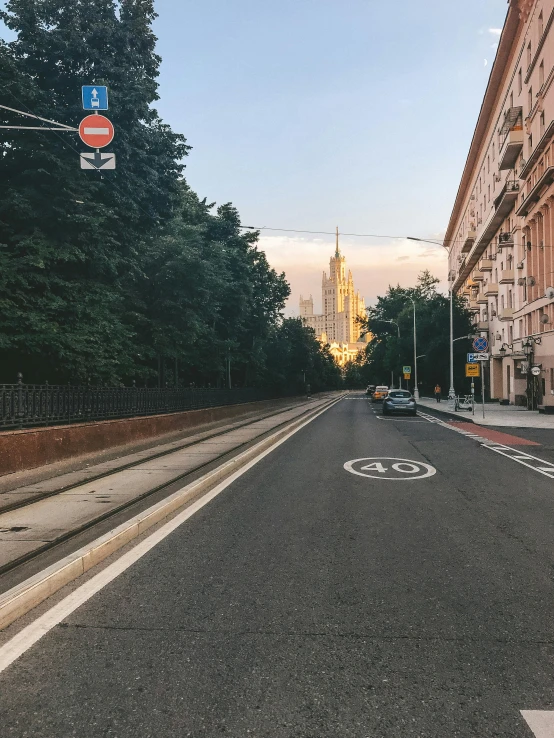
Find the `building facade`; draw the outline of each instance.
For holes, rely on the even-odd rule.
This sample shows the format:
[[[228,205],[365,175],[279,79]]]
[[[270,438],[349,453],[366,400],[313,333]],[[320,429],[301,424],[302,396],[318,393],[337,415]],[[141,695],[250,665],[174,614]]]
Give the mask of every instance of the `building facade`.
[[[491,358],[487,370],[491,397],[532,408],[554,407],[554,175],[554,0],[509,0],[507,15],[444,242],[449,252],[449,275],[453,291],[464,296],[473,314],[476,332],[489,337]]]
[[[315,314],[312,295],[307,300],[300,296],[300,316],[304,324],[314,329],[317,337],[322,343],[329,344],[337,362],[342,365],[356,357],[358,351],[364,349],[367,341],[361,337],[362,329],[356,318],[366,316],[365,300],[355,289],[351,271],[347,272],[345,256],[341,255],[337,228],[335,255],[330,258],[329,275],[323,271],[322,284],[322,314]]]

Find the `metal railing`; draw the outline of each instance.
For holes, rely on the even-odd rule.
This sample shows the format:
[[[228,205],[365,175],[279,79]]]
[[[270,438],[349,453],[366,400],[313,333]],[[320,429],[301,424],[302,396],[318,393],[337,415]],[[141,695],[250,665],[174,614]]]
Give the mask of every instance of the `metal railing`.
[[[168,413],[245,403],[274,398],[276,394],[261,388],[240,388],[226,389],[189,387],[171,388],[107,387],[37,384],[24,384],[21,375],[17,384],[0,384],[0,429],[18,429],[46,425],[65,424]]]

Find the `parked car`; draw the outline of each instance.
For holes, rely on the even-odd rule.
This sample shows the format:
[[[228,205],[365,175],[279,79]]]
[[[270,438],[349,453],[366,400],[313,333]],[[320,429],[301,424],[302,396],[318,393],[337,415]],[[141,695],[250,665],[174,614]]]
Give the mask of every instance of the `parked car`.
[[[412,394],[406,390],[390,390],[383,399],[383,415],[387,415],[395,413],[407,413],[414,416],[417,415],[417,404]]]
[[[376,386],[374,385],[368,385],[367,389],[366,390],[366,395],[371,397],[373,394],[376,388]]]
[[[377,402],[383,400],[387,394],[389,390],[388,386],[378,385],[375,390],[372,396],[372,401]]]

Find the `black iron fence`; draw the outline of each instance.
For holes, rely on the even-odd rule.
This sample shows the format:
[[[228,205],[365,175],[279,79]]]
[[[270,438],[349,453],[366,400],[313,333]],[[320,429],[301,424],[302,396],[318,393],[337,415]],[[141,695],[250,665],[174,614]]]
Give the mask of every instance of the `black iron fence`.
[[[189,387],[175,388],[101,387],[84,386],[24,384],[20,376],[18,384],[0,384],[0,429],[12,429],[69,423],[74,423],[167,413],[245,403],[274,398],[275,394],[260,388],[240,388],[226,389]]]

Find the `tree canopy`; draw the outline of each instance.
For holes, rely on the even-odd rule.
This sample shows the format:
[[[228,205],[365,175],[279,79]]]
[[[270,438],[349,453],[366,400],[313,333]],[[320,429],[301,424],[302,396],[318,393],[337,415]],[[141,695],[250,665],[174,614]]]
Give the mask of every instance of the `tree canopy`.
[[[391,385],[391,375],[397,387],[404,364],[412,367],[410,386],[414,384],[413,319],[415,306],[417,338],[418,374],[419,389],[430,393],[438,381],[445,392],[449,385],[449,346],[450,340],[449,297],[439,293],[436,288],[439,281],[426,270],[420,274],[416,287],[411,288],[389,287],[384,296],[378,297],[376,305],[368,309],[367,319],[363,323],[364,330],[372,334],[373,340],[368,344],[365,357],[358,362],[358,373],[366,383]],[[453,304],[454,338],[471,335],[471,317],[461,298],[455,296]],[[465,356],[471,345],[469,339],[454,342],[454,365],[456,387],[462,387],[465,383],[464,371]]]
[[[156,110],[160,59],[155,49],[153,0],[8,0],[0,17],[16,37],[8,43],[0,41],[0,91],[3,105],[76,127],[82,117],[80,86],[91,83],[109,86],[110,111],[117,135],[108,150],[116,154],[117,170],[102,172],[80,170],[78,154],[84,147],[72,132],[3,130],[0,136],[0,381],[9,381],[20,370],[28,381],[127,382],[220,384],[229,361],[234,385],[294,385],[303,371],[313,372],[312,385],[322,388],[337,381],[329,355],[301,325],[283,319],[283,309],[290,290],[285,276],[272,269],[258,245],[258,233],[243,229],[236,209],[229,203],[218,206],[193,192],[183,177],[184,161],[191,150],[184,137],[162,121]],[[36,124],[0,108],[0,124]]]

